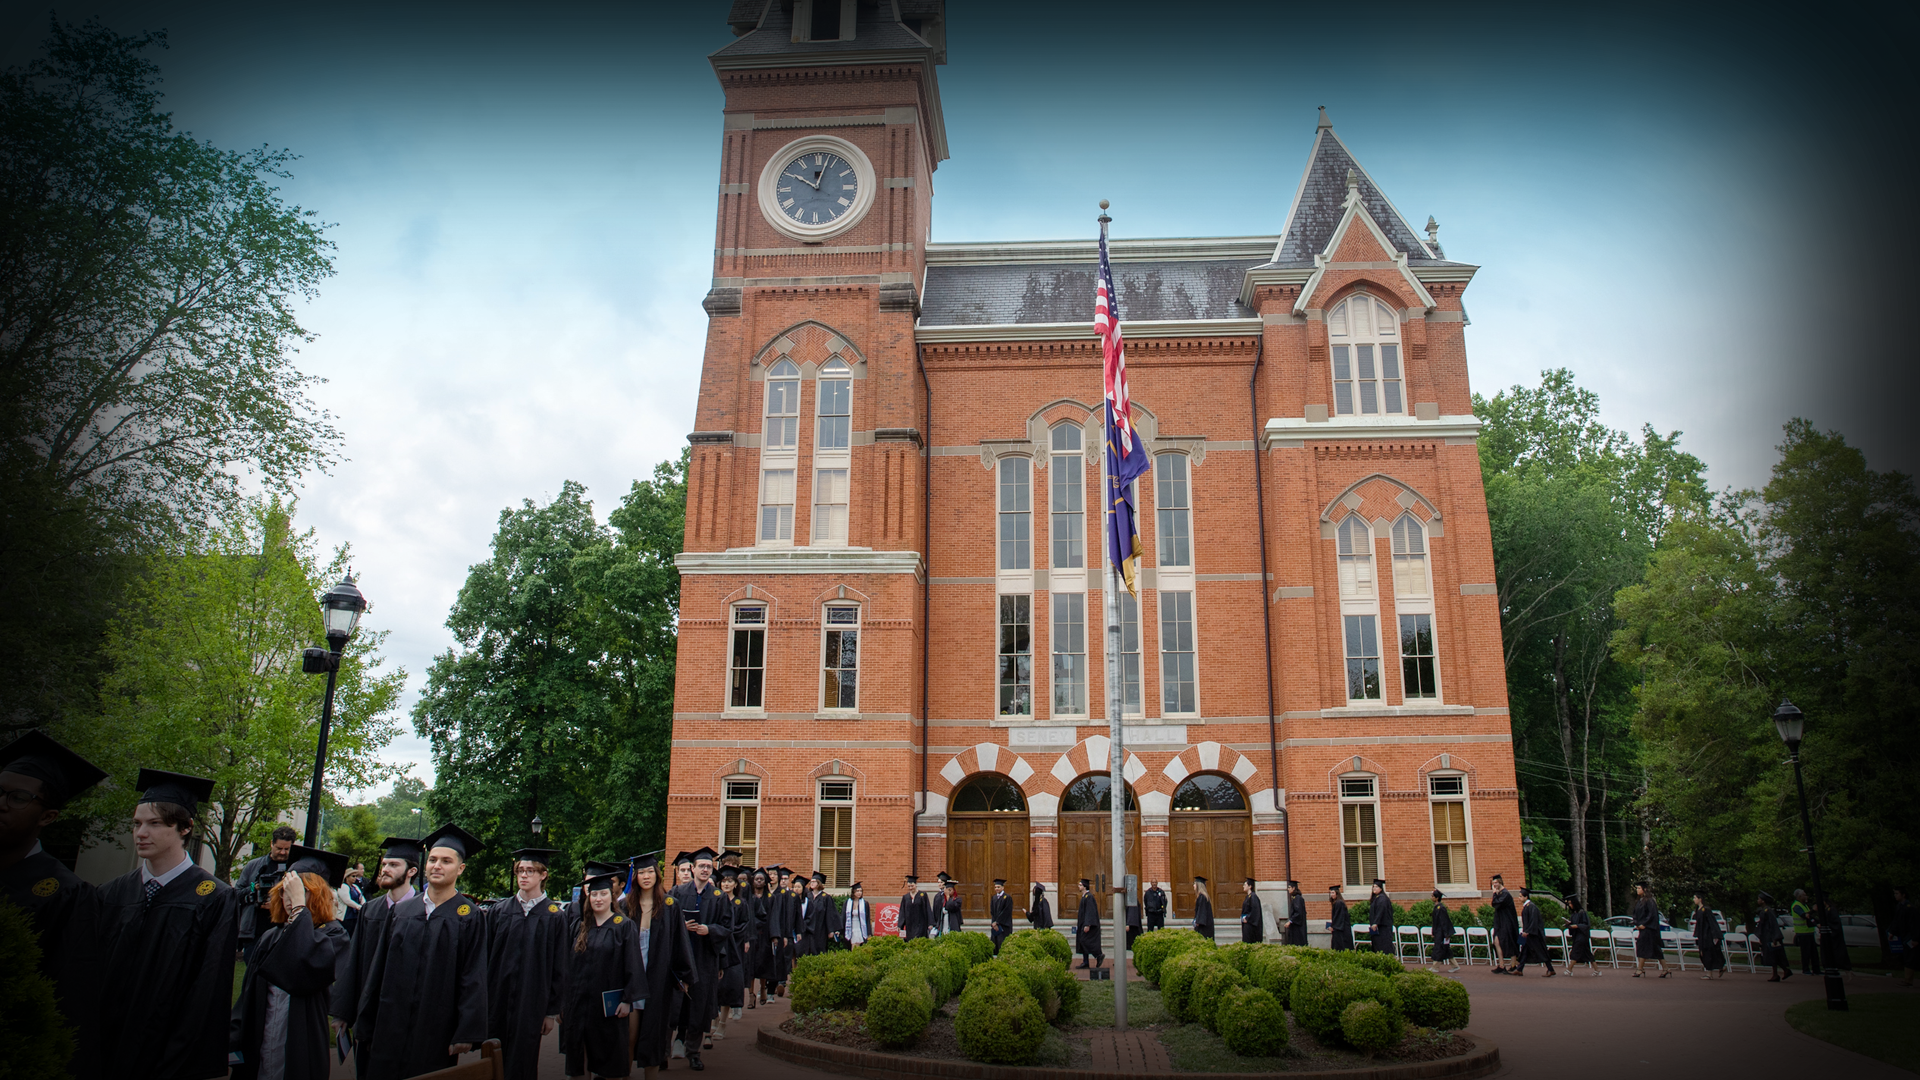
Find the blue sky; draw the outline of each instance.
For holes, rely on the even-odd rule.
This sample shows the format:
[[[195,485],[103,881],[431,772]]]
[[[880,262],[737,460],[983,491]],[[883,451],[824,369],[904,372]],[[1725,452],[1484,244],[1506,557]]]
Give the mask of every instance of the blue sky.
[[[1343,140],[1415,226],[1435,215],[1448,256],[1484,266],[1468,293],[1470,377],[1484,394],[1565,365],[1599,394],[1612,425],[1681,430],[1718,487],[1763,484],[1783,422],[1796,414],[1845,432],[1879,469],[1919,467],[1899,396],[1913,389],[1913,346],[1888,330],[1911,305],[1889,288],[1903,256],[1877,239],[1911,203],[1913,120],[1888,105],[1915,16],[1870,6],[1832,32],[1752,8],[1738,25],[1658,7],[1547,17],[1528,9],[1334,6],[1313,15],[1280,6],[949,3],[949,63],[938,72],[953,158],[935,174],[935,240],[1091,237],[1098,198],[1112,199],[1115,236],[1252,235],[1280,229],[1323,104]],[[54,3],[62,18],[96,15],[120,32],[167,27],[165,102],[178,126],[231,149],[266,143],[302,154],[285,194],[333,224],[337,273],[303,317],[319,338],[301,354],[346,435],[345,464],[305,485],[300,516],[329,544],[349,541],[391,656],[420,682],[431,657],[452,644],[442,622],[469,565],[484,558],[499,510],[582,480],[603,514],[690,431],[706,322],[699,304],[710,274],[722,96],[704,56],[729,41],[725,0],[679,5],[397,6]],[[44,33],[45,6],[0,10],[0,62],[21,63]],[[392,750],[428,778],[426,747],[408,734]]]

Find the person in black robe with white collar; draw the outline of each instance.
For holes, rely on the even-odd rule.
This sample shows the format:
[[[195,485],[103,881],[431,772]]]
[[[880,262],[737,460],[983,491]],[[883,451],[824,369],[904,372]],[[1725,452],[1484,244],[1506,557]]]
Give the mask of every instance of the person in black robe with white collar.
[[[774,951],[774,923],[772,885],[768,871],[763,868],[753,870],[749,878],[749,892],[747,903],[750,910],[749,931],[751,939],[747,955],[746,1007],[753,1008],[767,1003],[769,993],[777,982]]]
[[[1431,928],[1433,944],[1430,951],[1430,959],[1437,963],[1448,963],[1451,970],[1458,970],[1458,965],[1452,963],[1452,939],[1454,935],[1454,928],[1451,917],[1443,901],[1443,894],[1437,889],[1432,892],[1433,906]]]
[[[1006,879],[994,879],[993,886],[994,891],[989,901],[989,935],[997,956],[1001,943],[1012,933],[1013,911],[1013,899],[1005,890]]]
[[[448,823],[424,839],[426,888],[394,908],[386,939],[374,961],[373,995],[378,1017],[368,1058],[368,1080],[395,1080],[449,1067],[488,1037],[487,917],[478,901],[458,889],[468,859],[486,846],[459,826]]]
[[[334,1046],[328,1019],[331,990],[350,950],[349,938],[337,915],[334,891],[345,880],[348,856],[294,845],[290,848],[287,871],[273,887],[261,920],[269,921],[257,936],[239,996],[232,1007],[229,1045],[232,1080],[328,1080]]]
[[[41,830],[57,821],[68,801],[105,779],[106,773],[58,742],[37,731],[30,731],[0,750],[0,894],[28,915],[40,949],[39,970],[54,984],[70,1024],[76,1019],[68,1009],[69,992],[60,986],[69,973],[88,979],[90,975],[71,971],[65,960],[70,926],[84,896],[90,896],[94,889],[41,847]]]
[[[657,852],[630,859],[634,884],[622,900],[623,912],[636,924],[648,989],[638,1017],[630,1022],[634,1063],[646,1069],[663,1068],[670,1064],[673,1027],[677,1021],[678,1005],[697,978],[685,922],[661,880]]]
[[[1283,938],[1284,944],[1305,946],[1308,942],[1307,933],[1307,909],[1305,900],[1298,881],[1287,882],[1287,920]]]
[[[1661,979],[1671,976],[1665,965],[1660,913],[1649,881],[1636,884],[1637,898],[1629,911],[1635,930],[1635,978],[1643,977],[1646,962],[1651,960],[1659,967]]]
[[[582,903],[570,921],[570,941],[565,961],[561,1041],[566,1076],[625,1077],[631,1074],[630,1027],[628,1016],[647,1002],[648,987],[637,928],[614,900],[623,867],[613,863],[587,862]]]
[[[904,940],[909,941],[926,936],[929,926],[929,915],[924,896],[919,890],[917,876],[905,875],[905,890],[901,898],[896,924],[900,937]]]
[[[1075,921],[1075,951],[1082,956],[1081,968],[1101,968],[1105,963],[1099,903],[1093,893],[1091,879],[1083,878],[1079,882],[1081,891]]]
[[[958,882],[942,874],[942,879],[944,888],[937,911],[944,914],[943,918],[937,913],[935,919],[941,923],[941,933],[962,931],[964,927],[962,902],[958,889]]]
[[[1248,878],[1243,881],[1243,901],[1240,913],[1240,927],[1243,943],[1259,943],[1264,940],[1263,913],[1261,904],[1255,892],[1255,879]],[[1304,905],[1302,905],[1302,916],[1304,919]]]
[[[1027,913],[1027,920],[1034,929],[1052,929],[1054,925],[1050,902],[1045,895],[1046,890],[1043,883],[1035,882],[1032,887],[1032,898]]]
[[[802,921],[803,926],[801,955],[816,955],[828,952],[837,938],[836,923],[838,913],[832,897],[825,892],[826,876],[816,871],[812,876],[803,900]]]
[[[876,932],[872,904],[864,898],[863,884],[855,881],[850,887],[847,901],[842,911],[843,937],[849,948],[856,947],[872,939]]]
[[[1392,954],[1397,953],[1392,916],[1392,902],[1385,890],[1385,880],[1376,878],[1372,884],[1373,894],[1369,904],[1370,951],[1378,953]]]
[[[1529,963],[1537,963],[1545,966],[1547,978],[1556,975],[1545,938],[1543,917],[1538,906],[1533,900],[1531,888],[1522,888],[1521,893],[1523,902],[1520,914],[1521,924],[1521,946],[1519,956],[1519,964],[1514,974],[1523,976],[1525,966]]]
[[[390,930],[394,908],[417,893],[425,854],[418,839],[389,836],[382,841],[383,854],[379,860],[375,883],[384,893],[367,901],[360,910],[359,929],[351,938],[348,955],[342,963],[333,988],[331,1012],[336,1039],[343,1029],[350,1029],[357,1078],[366,1079],[369,1053],[378,1016],[378,987],[373,981],[374,961]]]
[[[1722,943],[1724,932],[1718,917],[1708,905],[1703,894],[1696,893],[1694,897],[1695,909],[1693,913],[1693,934],[1699,950],[1702,965],[1708,973],[1701,978],[1710,980],[1716,977],[1724,978],[1728,967]]]
[[[227,1074],[230,1015],[238,940],[236,891],[192,862],[190,843],[199,806],[213,795],[214,780],[142,768],[135,783],[142,793],[132,815],[133,837],[141,866],[87,894],[73,914],[67,961],[86,981],[74,980],[69,1011],[80,1019],[73,1072],[80,1080],[137,1077],[147,1080],[202,1080]]]
[[[1489,934],[1496,957],[1494,973],[1511,974],[1517,961],[1519,922],[1514,899],[1505,886],[1502,875],[1496,874],[1491,878],[1492,890],[1490,901],[1493,911],[1493,925]]]
[[[1331,949],[1335,951],[1350,951],[1354,949],[1351,912],[1344,898],[1341,885],[1328,887],[1330,911],[1327,927],[1331,936]]]
[[[516,892],[496,902],[487,910],[489,1036],[501,1040],[507,1080],[537,1080],[542,1039],[553,1031],[561,1014],[563,981],[574,934],[570,925],[573,915],[546,892],[550,865],[558,850],[528,847],[513,852]]]
[[[1207,893],[1208,881],[1205,877],[1197,876],[1193,879],[1195,884],[1194,917],[1194,929],[1209,940],[1213,940],[1215,935],[1213,906]]]
[[[692,880],[673,889],[670,898],[685,920],[696,979],[688,988],[686,1007],[682,1010],[680,1036],[690,1067],[699,1072],[705,1067],[699,1053],[704,1049],[718,1005],[720,982],[732,928],[731,904],[714,884],[712,876],[717,853],[704,847],[692,853]]]
[[[722,866],[717,869],[717,880],[730,920],[728,940],[721,961],[721,981],[716,1002],[717,1010],[713,1030],[714,1039],[725,1039],[726,1022],[741,1017],[745,996],[745,946],[748,942],[750,931],[748,908],[740,887],[741,876],[737,866]]]

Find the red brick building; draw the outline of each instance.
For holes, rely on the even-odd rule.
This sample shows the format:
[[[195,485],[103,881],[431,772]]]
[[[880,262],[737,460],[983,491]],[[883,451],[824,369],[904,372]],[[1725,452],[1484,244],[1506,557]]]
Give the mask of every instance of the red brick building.
[[[732,14],[738,39],[711,58],[725,91],[715,267],[689,486],[667,844],[745,847],[748,863],[823,869],[837,887],[862,879],[876,899],[897,894],[902,874],[955,873],[981,913],[986,881],[1002,876],[1022,902],[1032,881],[1058,884],[1110,872],[1099,517],[1101,356],[1091,327],[1097,247],[1089,241],[931,244],[934,169],[948,156],[935,68],[946,60],[939,0],[740,0]],[[1462,294],[1477,268],[1444,258],[1430,221],[1423,240],[1350,154],[1322,112],[1291,207],[1273,235],[1113,242],[1136,420],[1154,460],[1137,493],[1144,547],[1140,594],[1123,602],[1129,870],[1173,885],[1175,916],[1191,914],[1190,877],[1257,878],[1271,910],[1281,880],[1299,877],[1311,898],[1382,875],[1399,897],[1482,895],[1492,872],[1520,881],[1519,825],[1492,556],[1469,399]]]

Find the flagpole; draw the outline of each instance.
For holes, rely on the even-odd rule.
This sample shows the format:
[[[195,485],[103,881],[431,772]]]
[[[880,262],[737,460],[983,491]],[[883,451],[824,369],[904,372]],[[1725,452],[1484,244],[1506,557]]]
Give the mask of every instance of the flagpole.
[[[1110,852],[1110,883],[1113,889],[1114,963],[1111,971],[1117,1030],[1127,1030],[1127,983],[1125,862],[1125,795],[1122,681],[1119,669],[1120,645],[1119,590],[1120,576],[1105,539],[1109,532],[1116,493],[1107,467],[1113,451],[1102,453],[1102,491],[1105,504],[1103,522],[1103,560],[1106,564],[1106,581],[1103,593],[1106,626],[1105,671],[1107,710],[1110,732],[1109,760],[1111,821]],[[1100,231],[1103,248],[1109,231],[1108,200],[1101,200]],[[1105,399],[1106,416],[1102,434],[1108,437],[1114,429],[1113,402]],[[1117,319],[1117,295],[1109,298],[1110,316]]]

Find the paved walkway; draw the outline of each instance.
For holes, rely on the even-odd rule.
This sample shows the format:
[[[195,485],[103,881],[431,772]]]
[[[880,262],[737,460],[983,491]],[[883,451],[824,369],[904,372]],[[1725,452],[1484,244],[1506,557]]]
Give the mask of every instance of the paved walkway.
[[[1090,1043],[1092,1069],[1142,1076],[1164,1076],[1172,1070],[1169,1054],[1157,1037],[1149,1032],[1134,1031],[1120,1032],[1107,1031],[1094,1034]]]

